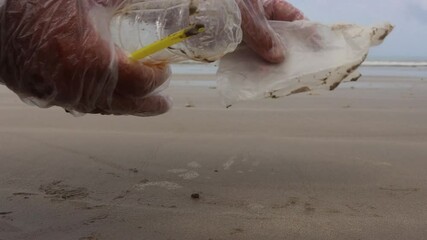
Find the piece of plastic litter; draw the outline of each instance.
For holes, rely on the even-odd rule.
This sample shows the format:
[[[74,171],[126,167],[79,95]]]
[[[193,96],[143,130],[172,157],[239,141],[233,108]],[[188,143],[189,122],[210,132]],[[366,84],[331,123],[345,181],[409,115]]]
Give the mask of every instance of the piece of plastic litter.
[[[334,90],[343,81],[357,80],[361,75],[357,70],[367,57],[370,47],[380,45],[393,29],[391,24],[385,23],[372,27],[366,27],[350,24],[344,24],[326,25],[309,21],[283,22],[273,21],[270,26],[280,35],[286,47],[285,60],[282,64],[271,64],[264,61],[245,46],[241,46],[234,52],[221,59],[217,75],[218,90],[223,97],[224,102],[228,107],[239,101],[268,97],[275,98],[321,89]]]

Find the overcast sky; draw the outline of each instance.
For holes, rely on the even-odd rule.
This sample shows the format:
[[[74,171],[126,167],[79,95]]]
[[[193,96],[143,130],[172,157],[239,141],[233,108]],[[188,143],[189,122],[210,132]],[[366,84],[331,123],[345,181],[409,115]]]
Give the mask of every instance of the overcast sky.
[[[344,22],[355,23],[363,25],[371,25],[386,21],[390,22],[396,26],[395,30],[382,46],[378,47],[371,52],[371,59],[385,58],[388,59],[400,60],[404,58],[416,60],[427,60],[427,0],[289,0],[296,6],[303,10],[310,19],[326,23]]]

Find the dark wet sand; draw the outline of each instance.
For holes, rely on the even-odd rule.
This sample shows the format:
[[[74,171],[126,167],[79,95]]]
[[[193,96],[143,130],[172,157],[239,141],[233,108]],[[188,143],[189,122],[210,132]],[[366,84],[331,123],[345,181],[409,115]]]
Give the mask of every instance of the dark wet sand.
[[[189,240],[256,239],[426,239],[427,232],[427,80],[394,78],[363,78],[353,88],[344,86],[336,91],[243,103],[226,110],[221,106],[216,90],[205,87],[172,86],[168,92],[175,98],[175,109],[164,116],[152,118],[88,116],[75,118],[58,109],[40,110],[23,104],[2,86],[0,90],[0,239],[62,240],[97,239]]]

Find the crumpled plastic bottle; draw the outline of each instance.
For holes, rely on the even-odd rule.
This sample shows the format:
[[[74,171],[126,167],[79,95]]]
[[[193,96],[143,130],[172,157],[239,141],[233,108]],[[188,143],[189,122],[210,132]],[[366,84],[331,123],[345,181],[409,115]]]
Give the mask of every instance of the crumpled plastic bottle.
[[[191,25],[202,24],[206,30],[204,33],[199,34],[169,48],[145,58],[141,61],[153,63],[162,63],[166,62],[170,63],[191,60],[207,62],[212,62],[235,50],[242,40],[241,19],[241,15],[238,6],[234,0],[138,0],[133,2],[116,14],[111,23],[111,30],[113,37],[113,41],[121,48],[130,53],[131,53],[167,36]]]

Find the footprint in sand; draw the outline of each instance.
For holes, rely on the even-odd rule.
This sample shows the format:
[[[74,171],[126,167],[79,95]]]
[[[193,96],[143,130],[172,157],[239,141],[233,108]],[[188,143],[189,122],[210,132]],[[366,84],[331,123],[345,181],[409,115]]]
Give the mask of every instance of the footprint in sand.
[[[200,175],[199,173],[193,170],[183,168],[181,169],[171,169],[167,171],[170,173],[177,174],[177,176],[184,179],[185,180],[191,180],[199,177]],[[200,168],[202,167],[200,163],[194,161],[187,164],[188,167],[191,168],[195,169]]]
[[[172,169],[167,171],[170,173],[179,174],[180,174],[184,173],[190,170],[186,169]]]
[[[41,185],[39,189],[41,191],[46,195],[53,200],[63,201],[67,200],[80,199],[85,198],[90,195],[89,194],[88,190],[86,188],[80,187],[72,187],[68,185],[62,183],[62,181],[55,181],[45,185]]]
[[[232,157],[232,158],[228,160],[228,161],[223,164],[223,169],[226,170],[226,171],[231,169],[231,168],[235,163],[236,157]]]
[[[188,172],[178,175],[180,177],[186,180],[191,180],[199,177],[200,175],[200,174],[194,171],[188,171]]]
[[[243,164],[243,166],[247,166],[249,163],[249,159],[246,157],[239,159],[239,157],[235,156],[234,156],[229,159],[229,160],[225,162],[222,166],[225,171],[231,170],[236,165],[240,165],[239,163]],[[260,162],[258,161],[257,161],[250,164],[249,168],[251,167],[255,167],[259,166]],[[246,172],[241,169],[237,169],[236,172],[239,174]],[[245,171],[252,172],[255,170],[251,169],[249,169]]]
[[[191,168],[200,168],[203,166],[199,163],[194,161],[187,164],[187,166]]]
[[[135,185],[135,188],[138,190],[144,190],[149,187],[157,187],[164,188],[168,190],[174,190],[182,188],[183,187],[173,182],[165,181],[161,181],[159,182],[148,182]]]

